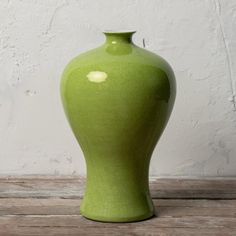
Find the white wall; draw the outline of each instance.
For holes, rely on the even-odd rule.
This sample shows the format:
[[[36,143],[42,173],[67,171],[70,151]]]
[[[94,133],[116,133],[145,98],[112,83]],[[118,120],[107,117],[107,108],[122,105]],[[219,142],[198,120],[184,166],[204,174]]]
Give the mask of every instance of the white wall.
[[[0,7],[0,174],[85,174],[85,165],[82,153],[75,140],[65,118],[60,101],[59,90],[60,75],[67,62],[78,54],[103,43],[105,37],[100,33],[104,29],[133,28],[138,30],[134,38],[135,43],[141,46],[145,38],[146,48],[159,54],[168,60],[174,69],[178,86],[178,90],[176,104],[168,126],[153,156],[151,166],[151,174],[159,176],[236,176],[236,107],[235,102],[236,78],[236,0],[122,0],[118,1],[108,0],[46,0],[37,0],[33,1],[23,0],[0,0]]]

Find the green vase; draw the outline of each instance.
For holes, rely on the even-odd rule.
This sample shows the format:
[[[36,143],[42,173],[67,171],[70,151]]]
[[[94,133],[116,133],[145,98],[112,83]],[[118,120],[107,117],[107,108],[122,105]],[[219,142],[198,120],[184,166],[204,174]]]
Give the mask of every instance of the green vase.
[[[148,179],[150,159],[155,146],[167,123],[174,103],[176,86],[173,72],[170,66],[160,57],[133,44],[132,39],[133,32],[105,32],[106,41],[102,46],[82,54],[71,61],[64,71],[61,83],[61,94],[65,112],[72,129],[85,157],[87,169],[87,179],[85,195],[81,207],[81,214],[87,218],[94,220],[108,222],[127,222],[143,220],[152,217],[154,213],[154,207],[150,196]]]

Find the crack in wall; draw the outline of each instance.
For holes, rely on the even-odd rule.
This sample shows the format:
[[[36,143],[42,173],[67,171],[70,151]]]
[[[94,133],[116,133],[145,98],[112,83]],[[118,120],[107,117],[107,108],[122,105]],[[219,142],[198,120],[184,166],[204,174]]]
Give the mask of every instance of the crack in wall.
[[[68,1],[65,1],[64,3],[60,5],[55,8],[52,15],[51,16],[48,26],[45,31],[45,34],[48,34],[52,27],[52,25],[54,21],[55,17],[59,10],[63,8],[64,7],[69,5]]]
[[[230,52],[229,47],[227,42],[222,20],[221,19],[221,5],[220,0],[213,0],[213,1],[215,8],[215,12],[219,23],[219,27],[222,38],[223,43],[226,55],[227,64],[230,82],[230,88],[232,96],[232,98],[230,101],[233,105],[233,110],[236,111],[236,90],[233,78],[232,64]]]

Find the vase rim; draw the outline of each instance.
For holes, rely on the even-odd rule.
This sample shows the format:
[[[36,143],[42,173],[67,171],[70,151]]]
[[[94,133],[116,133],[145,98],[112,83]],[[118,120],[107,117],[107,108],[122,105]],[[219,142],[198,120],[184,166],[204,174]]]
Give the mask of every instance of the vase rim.
[[[136,30],[130,29],[132,30],[128,29],[122,29],[118,30],[103,30],[102,32],[105,34],[132,34],[136,33]]]

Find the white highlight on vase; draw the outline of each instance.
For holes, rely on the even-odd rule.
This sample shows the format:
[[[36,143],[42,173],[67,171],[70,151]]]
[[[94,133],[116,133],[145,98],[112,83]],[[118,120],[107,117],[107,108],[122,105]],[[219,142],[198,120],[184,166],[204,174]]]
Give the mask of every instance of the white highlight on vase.
[[[108,75],[104,72],[100,71],[92,71],[88,73],[87,76],[88,80],[92,82],[99,83],[103,82],[107,79]]]

